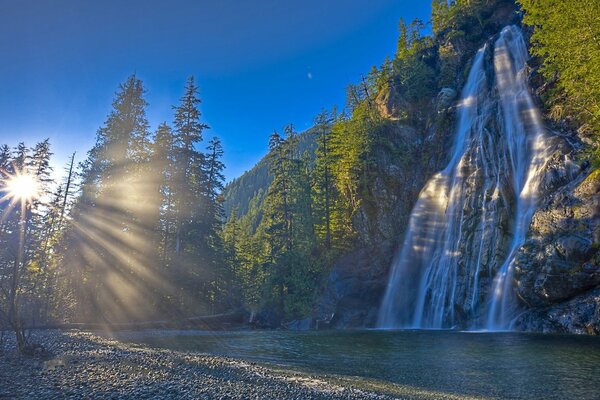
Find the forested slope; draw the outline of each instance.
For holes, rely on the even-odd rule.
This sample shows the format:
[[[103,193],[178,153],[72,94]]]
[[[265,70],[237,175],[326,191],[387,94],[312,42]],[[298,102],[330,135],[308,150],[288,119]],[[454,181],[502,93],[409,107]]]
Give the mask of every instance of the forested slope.
[[[268,155],[266,155],[249,170],[225,185],[223,192],[224,201],[223,205],[225,210],[226,216],[229,217],[234,208],[238,217],[247,214],[250,206],[253,202],[261,204],[268,188],[272,181],[272,177],[269,174]],[[298,135],[298,151],[302,154],[306,153],[309,158],[314,160],[315,156],[316,143],[313,130],[310,129]]]

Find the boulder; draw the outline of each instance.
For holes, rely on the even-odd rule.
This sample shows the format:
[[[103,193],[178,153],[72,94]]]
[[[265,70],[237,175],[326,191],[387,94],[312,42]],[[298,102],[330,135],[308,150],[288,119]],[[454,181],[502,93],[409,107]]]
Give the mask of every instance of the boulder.
[[[256,313],[252,313],[249,319],[249,325],[254,328],[261,329],[276,329],[282,327],[282,320],[280,315],[273,309],[269,308],[265,308]]]
[[[305,331],[309,330],[313,328],[315,324],[312,318],[304,318],[306,319],[298,320],[294,320],[283,324],[283,327],[288,330],[295,331]]]
[[[519,330],[546,333],[561,333],[584,334],[600,335],[600,289],[596,289],[578,296],[568,301],[555,305],[539,309],[530,310],[521,315],[516,321],[514,327]]]
[[[455,89],[447,87],[441,89],[437,96],[436,103],[436,108],[438,112],[441,112],[448,109],[453,105],[458,93]]]
[[[406,105],[400,94],[393,84],[388,86],[379,91],[375,99],[375,105],[381,116],[391,120],[397,120],[401,119],[406,109]]]
[[[532,221],[528,238],[517,254],[515,261],[515,275],[519,297],[532,308],[554,307],[564,313],[574,315],[578,314],[579,303],[569,303],[570,299],[584,294],[600,285],[600,169],[584,175],[556,191],[534,215]],[[571,304],[577,307],[571,310],[567,304]]]

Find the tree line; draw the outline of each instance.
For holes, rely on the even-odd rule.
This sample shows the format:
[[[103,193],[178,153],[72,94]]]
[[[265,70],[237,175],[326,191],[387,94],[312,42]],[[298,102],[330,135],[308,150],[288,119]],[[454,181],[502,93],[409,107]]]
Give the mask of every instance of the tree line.
[[[223,215],[221,192],[224,180],[221,142],[216,136],[203,145],[203,133],[209,127],[200,120],[198,89],[192,76],[188,79],[183,97],[175,108],[172,126],[164,122],[152,133],[146,115],[145,90],[141,81],[134,74],[120,85],[105,124],[97,131],[95,144],[75,173],[72,162],[65,182],[53,182],[50,144],[47,139],[30,149],[22,142],[14,150],[5,145],[0,148],[1,191],[0,250],[0,324],[22,331],[24,327],[54,321],[114,322],[215,313],[233,307],[231,266],[223,262],[224,249],[221,234]],[[20,175],[33,176],[37,184],[37,195],[20,206],[11,190],[11,180]]]

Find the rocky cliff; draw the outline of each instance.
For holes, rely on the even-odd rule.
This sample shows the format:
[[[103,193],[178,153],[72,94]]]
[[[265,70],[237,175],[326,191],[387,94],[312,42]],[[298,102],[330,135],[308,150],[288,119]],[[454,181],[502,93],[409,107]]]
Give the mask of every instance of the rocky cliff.
[[[518,299],[519,316],[511,325],[513,329],[535,331],[600,334],[600,262],[599,227],[600,205],[599,201],[600,173],[591,169],[585,162],[578,162],[582,147],[574,131],[562,129],[547,121],[548,130],[553,142],[553,151],[545,165],[539,191],[542,200],[527,230],[526,242],[516,251],[514,285]],[[365,243],[384,242],[380,245],[368,246],[342,258],[335,264],[325,285],[315,313],[315,318],[337,328],[373,326],[388,278],[390,266],[417,196],[427,178],[442,166],[448,145],[448,134],[443,132],[455,121],[448,115],[454,112],[456,89],[443,87],[431,109],[436,118],[430,118],[428,134],[419,129],[404,127],[400,132],[411,132],[411,142],[424,154],[438,154],[438,157],[422,157],[418,164],[412,166],[412,176],[383,151],[382,168],[383,174],[373,182],[371,192],[376,206],[358,213],[356,222]],[[486,265],[480,272],[480,280],[487,280],[490,288],[492,276],[489,272],[499,269],[496,260],[505,256],[507,244],[512,239],[505,225],[511,224],[508,212],[511,206],[510,202],[503,205],[507,212],[497,212],[496,235],[485,235],[472,224],[463,235],[488,237],[482,242],[488,250],[494,248]],[[393,119],[403,104],[393,105],[395,96],[382,96],[380,107],[381,113]],[[529,69],[532,87],[537,88],[544,85],[535,73],[535,59]],[[465,256],[459,274],[469,270],[464,264],[475,257],[463,248]],[[452,312],[469,313],[468,303],[465,299],[466,308],[457,306]],[[471,183],[473,188],[470,198],[474,201],[478,182],[475,178]],[[473,211],[472,200],[464,204],[466,214]],[[482,290],[480,301],[485,301],[488,292]],[[459,277],[458,282],[468,282],[470,277]],[[398,181],[398,188],[391,187],[389,181]],[[470,290],[466,283],[461,286],[466,294]]]
[[[550,195],[534,216],[530,227],[527,242],[520,248],[516,261],[516,284],[518,295],[528,309],[516,322],[516,328],[533,331],[600,334],[600,168],[592,172],[583,171],[570,181],[568,172],[558,166],[549,178],[549,182],[568,181]]]

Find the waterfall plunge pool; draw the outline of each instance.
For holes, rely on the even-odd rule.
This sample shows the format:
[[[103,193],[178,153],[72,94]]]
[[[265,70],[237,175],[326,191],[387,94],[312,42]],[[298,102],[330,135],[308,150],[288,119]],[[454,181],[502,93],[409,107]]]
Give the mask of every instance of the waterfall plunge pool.
[[[334,376],[374,383],[369,386],[380,388],[389,393],[405,393],[401,388],[410,387],[412,393],[421,393],[408,398],[438,398],[442,395],[465,397],[512,399],[600,399],[600,338],[585,336],[531,334],[507,332],[499,333],[465,332],[438,330],[367,330],[295,332],[287,331],[238,331],[218,332],[162,330],[118,333],[115,337],[124,341],[153,347],[231,357],[323,376]]]

